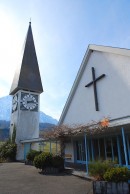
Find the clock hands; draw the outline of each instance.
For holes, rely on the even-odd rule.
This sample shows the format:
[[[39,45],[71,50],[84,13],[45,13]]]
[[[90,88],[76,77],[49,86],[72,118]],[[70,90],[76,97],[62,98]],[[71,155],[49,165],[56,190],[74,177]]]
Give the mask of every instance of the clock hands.
[[[27,100],[27,103],[35,103],[34,100]]]

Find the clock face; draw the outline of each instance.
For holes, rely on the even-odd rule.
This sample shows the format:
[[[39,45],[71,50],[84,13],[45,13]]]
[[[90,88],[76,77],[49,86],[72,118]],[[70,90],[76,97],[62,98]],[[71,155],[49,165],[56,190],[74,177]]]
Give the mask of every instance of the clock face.
[[[21,104],[21,110],[25,110],[36,111],[38,110],[38,95],[21,93],[21,101],[22,99]]]
[[[17,110],[18,102],[18,95],[17,94],[13,96],[12,105],[12,112],[13,112]]]

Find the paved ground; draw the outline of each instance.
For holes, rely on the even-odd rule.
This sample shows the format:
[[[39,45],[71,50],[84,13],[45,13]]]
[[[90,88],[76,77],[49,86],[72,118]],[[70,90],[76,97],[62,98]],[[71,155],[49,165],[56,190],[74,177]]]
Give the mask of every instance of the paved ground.
[[[72,175],[64,174],[56,175],[58,176],[52,175],[43,175],[38,172],[41,172],[34,167],[32,166],[25,165],[22,163],[2,163],[4,164],[0,164],[0,194],[92,194],[92,190],[91,192],[88,191],[92,188],[92,183],[86,180],[76,177]]]

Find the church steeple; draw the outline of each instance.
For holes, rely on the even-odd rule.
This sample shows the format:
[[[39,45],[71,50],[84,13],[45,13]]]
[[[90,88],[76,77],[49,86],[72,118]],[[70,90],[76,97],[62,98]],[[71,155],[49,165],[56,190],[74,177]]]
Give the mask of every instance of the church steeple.
[[[11,95],[15,94],[18,90],[25,90],[39,93],[39,94],[43,92],[43,89],[40,75],[37,58],[35,48],[32,31],[31,24],[31,22],[29,22],[29,26],[25,43],[25,45],[22,62],[21,67],[19,67],[15,74],[11,88],[10,92],[10,96]]]

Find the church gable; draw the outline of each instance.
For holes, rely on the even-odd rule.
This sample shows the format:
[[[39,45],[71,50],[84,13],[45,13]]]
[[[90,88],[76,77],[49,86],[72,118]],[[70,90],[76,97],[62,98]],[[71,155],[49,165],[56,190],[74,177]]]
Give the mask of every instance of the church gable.
[[[115,48],[90,45],[84,58],[74,84],[71,91],[64,109],[62,114],[60,120],[59,124],[86,124],[92,122],[91,120],[98,121],[105,117],[109,117],[110,119],[114,119],[127,116],[129,115],[130,105],[129,101],[130,91],[130,75],[129,77],[130,69],[130,51],[125,49],[121,49]]]

